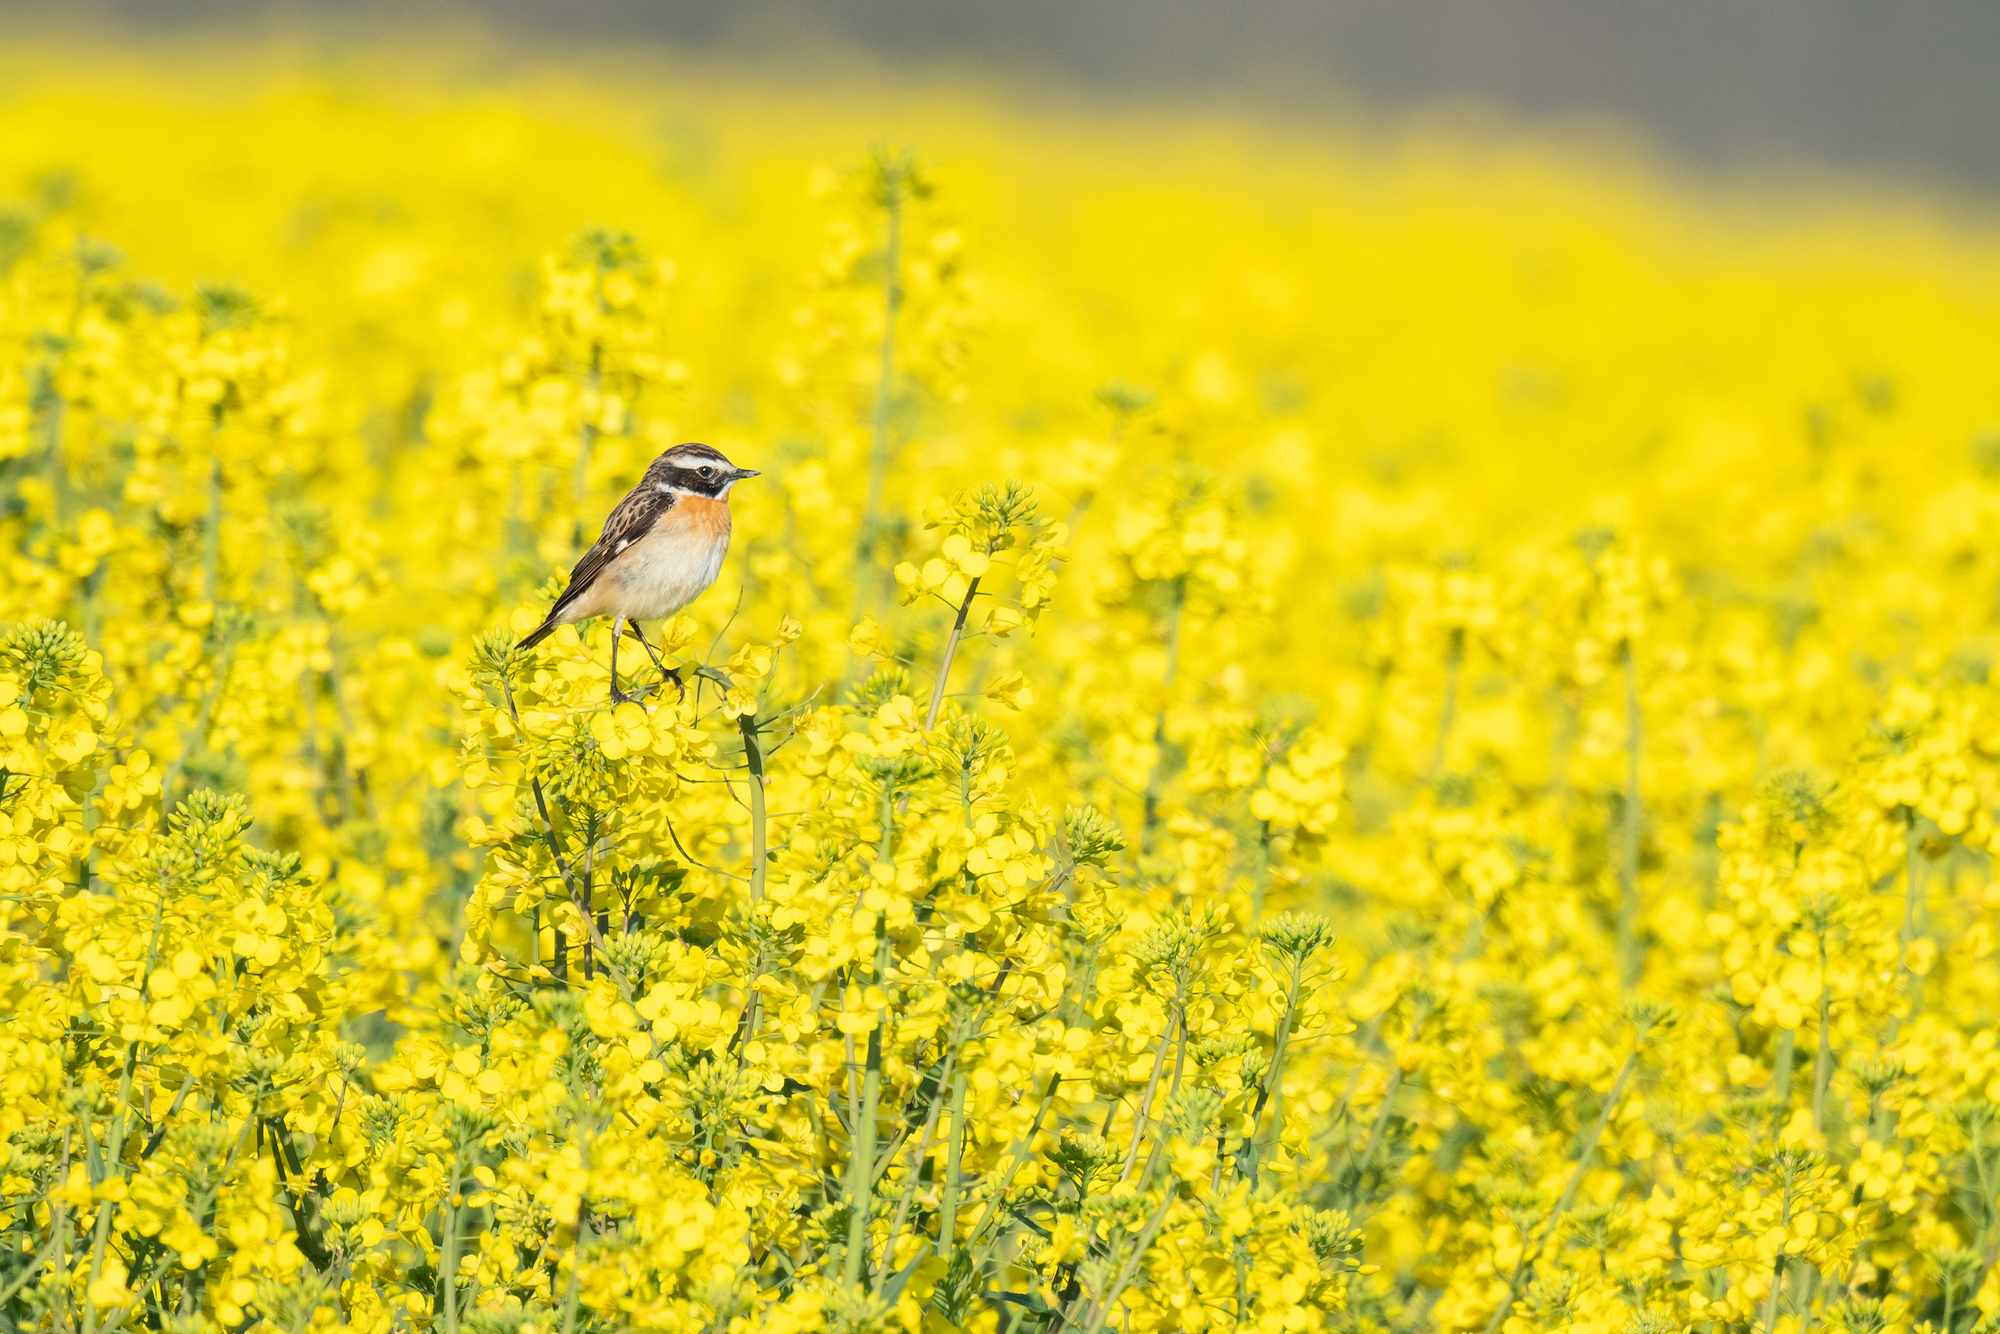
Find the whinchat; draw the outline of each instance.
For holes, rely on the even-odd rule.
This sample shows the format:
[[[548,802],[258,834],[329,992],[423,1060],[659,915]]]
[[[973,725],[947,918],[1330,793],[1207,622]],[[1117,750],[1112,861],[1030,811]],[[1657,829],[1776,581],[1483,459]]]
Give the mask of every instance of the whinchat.
[[[611,696],[621,702],[631,698],[618,687],[616,655],[621,623],[636,637],[665,677],[680,684],[678,672],[668,670],[638,628],[638,620],[669,617],[691,603],[714,582],[722,566],[732,530],[728,496],[735,482],[760,475],[757,470],[738,468],[712,446],[688,442],[666,450],[648,468],[638,484],[610,511],[597,542],[583,555],[544,621],[517,643],[520,649],[534,646],[560,626],[604,615],[612,616]]]

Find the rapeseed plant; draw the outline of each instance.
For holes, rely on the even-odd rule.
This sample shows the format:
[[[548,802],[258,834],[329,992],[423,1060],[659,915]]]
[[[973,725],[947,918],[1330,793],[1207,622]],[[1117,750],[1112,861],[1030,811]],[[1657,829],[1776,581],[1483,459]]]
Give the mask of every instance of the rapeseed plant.
[[[1795,340],[1740,334],[1772,256],[1699,286],[1645,273],[1616,210],[1543,179],[1496,205],[1491,236],[1450,231],[1406,183],[1382,203],[1410,233],[1302,193],[1313,264],[1263,224],[1153,185],[1155,209],[1077,188],[1122,221],[1116,254],[1079,232],[1024,250],[951,170],[896,144],[703,215],[693,190],[520,241],[510,135],[556,144],[541,200],[618,156],[588,135],[512,111],[376,127],[362,184],[407,199],[409,224],[299,193],[290,158],[186,214],[240,239],[249,219],[300,206],[298,235],[243,250],[270,288],[139,280],[198,251],[128,203],[119,135],[88,136],[30,95],[1,146],[0,457],[0,1056],[0,1317],[47,1331],[1004,1330],[1989,1330],[2000,1315],[2000,977],[1992,868],[2000,747],[1991,683],[2000,510],[1978,318],[1939,314],[1893,377],[1846,316],[1858,293],[1901,330],[1935,283],[1920,248],[1796,269]],[[766,472],[720,586],[660,635],[688,687],[610,702],[608,628],[570,627],[518,651],[605,507],[664,445],[701,434]],[[354,127],[312,99],[277,102],[299,160],[336,161]],[[192,136],[149,168],[162,200],[194,200],[216,143]],[[1228,264],[1163,247],[1185,213],[1232,237]],[[1325,276],[1380,245],[1410,292]],[[1548,253],[1512,248],[1530,218],[1569,209]],[[1354,321],[1331,331],[1295,313],[1338,288]],[[1155,302],[1165,275],[1206,265],[1179,310]],[[1098,161],[1082,146],[1043,164],[1057,181]],[[759,170],[794,151],[771,130]]]

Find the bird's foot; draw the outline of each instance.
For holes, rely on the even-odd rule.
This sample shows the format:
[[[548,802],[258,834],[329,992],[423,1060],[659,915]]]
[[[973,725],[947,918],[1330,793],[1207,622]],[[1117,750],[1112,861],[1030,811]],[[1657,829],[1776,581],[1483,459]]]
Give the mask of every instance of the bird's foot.
[[[663,682],[670,681],[676,688],[679,699],[685,699],[686,689],[678,667],[673,669],[663,669]]]

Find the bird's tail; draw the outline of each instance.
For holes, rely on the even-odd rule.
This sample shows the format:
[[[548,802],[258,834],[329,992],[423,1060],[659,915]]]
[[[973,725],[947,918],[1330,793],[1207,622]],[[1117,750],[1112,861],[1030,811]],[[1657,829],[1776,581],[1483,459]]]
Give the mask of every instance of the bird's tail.
[[[531,648],[542,641],[558,627],[558,623],[551,616],[535,629],[521,639],[515,646],[516,650]]]

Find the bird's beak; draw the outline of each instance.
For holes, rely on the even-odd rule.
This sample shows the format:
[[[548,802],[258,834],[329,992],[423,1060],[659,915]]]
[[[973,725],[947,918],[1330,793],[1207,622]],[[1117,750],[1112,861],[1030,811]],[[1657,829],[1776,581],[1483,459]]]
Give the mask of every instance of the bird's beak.
[[[760,470],[737,468],[734,471],[734,480],[741,480],[754,477],[761,475]]]

